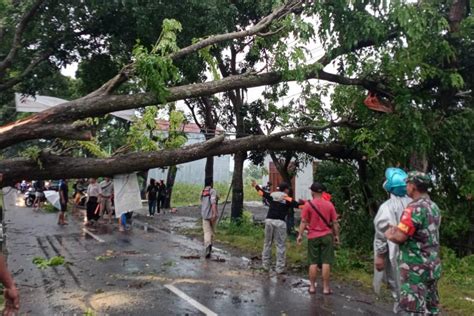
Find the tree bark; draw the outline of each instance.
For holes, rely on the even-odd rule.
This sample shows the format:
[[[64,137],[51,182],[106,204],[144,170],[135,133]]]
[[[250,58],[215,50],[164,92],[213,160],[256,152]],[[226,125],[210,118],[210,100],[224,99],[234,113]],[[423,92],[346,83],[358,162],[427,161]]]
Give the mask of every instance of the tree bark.
[[[243,151],[238,151],[234,156],[234,165],[232,181],[232,195],[231,214],[231,218],[234,220],[241,219],[243,211],[244,193],[243,186],[244,188],[243,179],[243,174],[244,164],[247,154]]]
[[[94,158],[72,157],[57,156],[45,153],[39,157],[40,164],[31,158],[18,158],[0,161],[0,172],[4,174],[4,181],[10,183],[27,179],[51,179],[97,177],[105,175],[112,175],[175,165],[212,156],[231,154],[241,151],[258,150],[274,150],[278,151],[287,150],[304,152],[320,159],[325,159],[329,157],[341,159],[362,159],[363,154],[355,150],[337,143],[319,144],[300,139],[283,137],[282,133],[267,136],[261,135],[249,136],[232,140],[225,140],[223,136],[216,137],[206,142],[182,147],[177,149],[171,149],[154,152],[134,152],[104,159]]]
[[[208,97],[201,98],[203,108],[202,108],[204,115],[204,128],[205,140],[209,140],[215,137],[216,133],[217,123],[219,119],[218,117],[214,117],[213,112],[214,114],[213,104]],[[205,179],[210,179],[214,182],[213,172],[214,166],[214,157],[209,155],[206,159],[205,172]]]
[[[286,182],[289,186],[290,184],[290,196],[293,196],[292,183],[292,177],[290,174],[288,169],[290,165],[291,161],[291,159],[293,155],[288,155],[283,161],[279,159],[273,151],[270,151],[270,156],[276,168],[285,183]]]
[[[177,165],[172,165],[174,166],[170,166],[168,171],[166,183],[166,196],[164,204],[164,208],[171,208],[171,202],[173,189],[175,182],[177,171]]]
[[[368,183],[367,168],[367,164],[365,160],[359,160],[358,163],[358,171],[359,179],[361,186],[364,201],[367,207],[369,215],[374,218],[377,212],[377,205],[375,200],[370,186]]]

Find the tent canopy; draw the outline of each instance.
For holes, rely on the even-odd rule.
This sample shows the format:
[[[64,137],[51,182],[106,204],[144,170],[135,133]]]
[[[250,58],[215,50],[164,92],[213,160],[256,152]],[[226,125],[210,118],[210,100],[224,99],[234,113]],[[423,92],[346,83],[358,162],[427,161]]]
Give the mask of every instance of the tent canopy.
[[[55,106],[69,101],[62,99],[54,97],[37,95],[35,96],[23,95],[19,93],[15,93],[15,104],[17,112],[24,112],[35,113],[43,111]],[[135,110],[124,110],[111,113],[112,116],[118,117],[127,121],[132,121],[135,116]]]

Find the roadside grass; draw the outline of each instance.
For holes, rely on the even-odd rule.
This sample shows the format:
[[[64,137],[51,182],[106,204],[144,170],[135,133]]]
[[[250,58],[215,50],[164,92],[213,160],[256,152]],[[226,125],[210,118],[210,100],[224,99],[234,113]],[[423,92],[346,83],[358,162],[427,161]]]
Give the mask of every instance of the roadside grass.
[[[52,204],[48,203],[45,203],[42,208],[43,211],[47,213],[55,213],[59,212],[59,210],[55,208]]]
[[[451,315],[474,315],[474,277],[474,255],[459,259],[451,249],[442,248],[443,276],[439,284],[440,297],[443,310]],[[251,257],[261,255],[264,238],[264,230],[262,225],[253,224],[252,213],[245,211],[239,224],[226,219],[219,223],[216,233],[216,241],[244,252]],[[335,279],[340,283],[347,283],[361,287],[367,291],[371,291],[372,287],[373,265],[371,252],[346,248],[342,246],[335,250],[336,260],[332,273]],[[307,240],[299,247],[294,240],[287,240],[287,265],[289,269],[301,273],[306,273],[307,265]],[[202,233],[202,230],[198,228],[183,230],[182,233],[199,237]],[[390,302],[390,293],[384,289],[379,299],[386,302]]]
[[[200,204],[200,198],[203,187],[200,185],[195,184],[179,183],[175,183],[173,188],[172,199],[171,203],[173,207],[193,206]],[[244,193],[245,201],[258,201],[262,199],[259,197],[256,190],[250,186],[250,183],[246,183],[244,186]],[[214,187],[218,193],[219,199],[220,204],[224,203],[226,198],[229,191],[229,184],[225,183],[216,183]],[[232,195],[232,191],[229,196],[229,202],[231,201]]]

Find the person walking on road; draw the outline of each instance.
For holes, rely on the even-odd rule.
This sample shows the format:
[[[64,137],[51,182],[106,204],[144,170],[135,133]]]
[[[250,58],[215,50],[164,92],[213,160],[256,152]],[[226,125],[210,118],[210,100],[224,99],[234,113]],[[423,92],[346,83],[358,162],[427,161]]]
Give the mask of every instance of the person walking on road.
[[[98,206],[99,198],[102,192],[100,186],[97,182],[95,178],[90,178],[89,180],[89,184],[87,190],[87,199],[86,206],[87,212],[86,210],[87,220],[87,225],[90,225],[97,221],[100,216],[99,217],[98,210]]]
[[[157,207],[157,203],[158,191],[159,189],[156,183],[155,179],[151,178],[153,179],[150,179],[150,183],[147,188],[146,190],[146,194],[148,202],[149,212],[149,217],[153,217],[155,213]],[[159,210],[159,205],[158,208]]]
[[[215,232],[215,227],[217,222],[218,212],[217,206],[218,202],[218,196],[217,192],[213,187],[212,179],[207,178],[205,181],[205,187],[201,194],[201,207],[202,223],[204,235],[205,257],[207,260],[211,257],[213,241]]]
[[[44,192],[45,188],[44,181],[42,180],[38,180],[34,182],[35,195],[35,199],[33,203],[33,210],[35,211],[41,209],[43,205],[44,199]]]
[[[2,314],[8,316],[19,315],[20,301],[19,293],[17,289],[14,281],[7,267],[6,261],[3,255],[0,253],[0,281],[3,285],[4,289],[3,288],[5,302],[4,305],[4,309]],[[4,214],[3,213],[3,190],[2,192],[3,185],[1,185],[3,182],[3,173],[0,173],[0,213]]]
[[[68,225],[68,224],[65,219],[65,215],[67,210],[68,196],[68,186],[66,180],[62,179],[59,184],[59,189],[60,205],[61,209],[60,209],[58,221],[58,225]]]
[[[427,174],[417,171],[409,172],[406,182],[408,196],[414,200],[404,210],[398,226],[391,226],[385,233],[386,238],[400,246],[399,266],[401,279],[400,300],[400,307],[404,314],[428,315],[439,315],[439,298],[437,284],[441,274],[439,231],[441,220],[440,208],[430,198],[428,191],[431,184],[431,179]]]
[[[375,293],[380,294],[381,283],[387,283],[390,290],[395,301],[393,310],[396,314],[399,310],[400,278],[398,264],[399,246],[386,238],[384,234],[389,225],[395,226],[398,225],[403,211],[411,200],[406,194],[406,185],[405,180],[408,176],[402,169],[396,168],[388,168],[385,172],[385,180],[383,187],[389,194],[389,199],[382,204],[379,209],[374,220],[375,233],[374,242],[374,265],[375,269],[373,282]]]
[[[167,190],[164,180],[160,180],[158,186],[158,197],[157,204],[159,209],[163,209],[163,213],[164,211],[167,193]]]
[[[114,189],[113,182],[110,177],[106,177],[103,179],[105,180],[100,183],[101,194],[100,195],[100,213],[105,219],[105,214],[108,214],[109,220],[109,225],[112,221],[113,212],[112,203],[112,198],[114,193]]]
[[[278,187],[278,191],[271,193],[265,192],[261,187],[257,185],[255,181],[252,181],[252,186],[257,190],[259,195],[266,199],[269,205],[269,209],[265,221],[265,236],[264,245],[262,253],[262,266],[264,270],[269,271],[271,264],[272,245],[275,241],[276,247],[276,267],[275,269],[278,274],[285,274],[286,258],[286,248],[287,228],[286,219],[290,208],[296,208],[303,204],[298,202],[297,202],[288,195],[290,188],[288,184],[283,182]]]
[[[339,245],[339,225],[337,221],[338,215],[333,204],[322,197],[325,189],[322,184],[315,182],[310,188],[313,199],[307,201],[302,211],[301,218],[301,222],[297,239],[297,243],[301,246],[304,230],[307,229],[308,247],[309,276],[310,282],[309,294],[316,294],[316,283],[318,268],[322,269],[323,287],[323,294],[327,295],[332,294],[330,286],[330,270],[331,266],[334,262],[334,244]]]

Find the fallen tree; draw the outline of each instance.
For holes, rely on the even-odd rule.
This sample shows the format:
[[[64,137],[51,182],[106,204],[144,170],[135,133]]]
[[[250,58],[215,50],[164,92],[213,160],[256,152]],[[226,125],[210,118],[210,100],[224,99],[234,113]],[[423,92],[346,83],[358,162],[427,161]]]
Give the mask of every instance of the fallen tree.
[[[7,184],[23,179],[50,179],[96,177],[100,176],[125,173],[179,164],[204,158],[210,156],[216,156],[230,154],[240,151],[259,150],[272,150],[276,151],[289,150],[304,152],[316,158],[323,159],[332,159],[364,160],[364,155],[360,152],[338,143],[320,144],[298,138],[284,137],[289,134],[298,133],[306,128],[269,135],[256,135],[230,140],[226,140],[224,136],[218,136],[208,141],[176,149],[163,150],[155,152],[136,152],[103,159],[94,158],[69,157],[57,155],[47,152],[42,152],[36,159],[28,158],[18,158],[0,161],[0,169],[4,174],[4,179]]]

